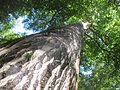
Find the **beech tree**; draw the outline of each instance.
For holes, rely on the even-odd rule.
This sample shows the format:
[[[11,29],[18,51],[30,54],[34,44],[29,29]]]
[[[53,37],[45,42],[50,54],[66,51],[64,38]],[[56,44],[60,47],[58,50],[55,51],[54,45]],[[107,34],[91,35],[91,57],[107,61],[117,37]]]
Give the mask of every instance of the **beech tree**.
[[[78,86],[78,85],[79,69],[80,53],[82,45],[83,32],[83,24],[81,23],[82,24],[77,24],[71,25],[57,29],[47,31],[28,36],[24,38],[21,38],[9,43],[9,44],[0,47],[0,61],[1,62],[0,67],[1,67],[0,72],[0,90],[77,90]]]

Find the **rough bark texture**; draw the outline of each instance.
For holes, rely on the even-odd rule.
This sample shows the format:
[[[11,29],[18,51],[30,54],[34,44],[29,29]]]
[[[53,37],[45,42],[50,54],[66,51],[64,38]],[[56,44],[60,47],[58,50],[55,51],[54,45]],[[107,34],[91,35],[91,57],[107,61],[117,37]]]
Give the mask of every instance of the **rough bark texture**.
[[[4,46],[0,46],[0,90],[77,90],[77,81],[79,73],[79,62],[80,48],[81,50],[83,32],[82,27],[83,29],[82,24],[73,24],[75,25],[71,25],[57,29],[51,30],[45,32],[32,35],[28,36],[27,37],[18,39]]]

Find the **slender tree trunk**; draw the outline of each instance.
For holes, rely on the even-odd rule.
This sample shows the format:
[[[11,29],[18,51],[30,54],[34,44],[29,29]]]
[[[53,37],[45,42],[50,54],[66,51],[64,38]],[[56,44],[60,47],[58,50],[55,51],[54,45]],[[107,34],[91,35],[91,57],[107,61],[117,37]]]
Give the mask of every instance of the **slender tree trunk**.
[[[79,63],[80,53],[82,42],[83,30],[82,24],[73,24],[75,25],[71,25],[57,29],[51,30],[45,32],[32,35],[21,38],[14,41],[6,45],[0,47],[0,90],[77,90],[78,84],[77,86],[77,82],[79,74]]]

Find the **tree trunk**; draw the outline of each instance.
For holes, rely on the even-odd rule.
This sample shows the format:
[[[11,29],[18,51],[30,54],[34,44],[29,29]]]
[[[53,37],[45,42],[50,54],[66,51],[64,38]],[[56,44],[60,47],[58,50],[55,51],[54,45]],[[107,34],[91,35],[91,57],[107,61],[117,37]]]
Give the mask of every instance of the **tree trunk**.
[[[46,31],[42,33],[38,33],[33,35],[27,36],[23,38],[17,39],[10,43],[9,44],[0,46],[0,90],[77,90],[78,85],[77,82],[79,74],[79,65],[80,53],[82,42],[83,30],[82,24],[73,24],[75,25],[71,25],[57,29]]]

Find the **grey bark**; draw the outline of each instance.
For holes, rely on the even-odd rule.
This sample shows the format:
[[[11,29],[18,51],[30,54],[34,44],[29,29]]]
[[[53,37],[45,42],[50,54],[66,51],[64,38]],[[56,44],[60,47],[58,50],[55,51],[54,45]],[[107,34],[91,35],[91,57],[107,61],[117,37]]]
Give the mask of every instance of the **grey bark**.
[[[77,82],[79,74],[79,60],[82,42],[83,32],[83,25],[81,24],[73,24],[75,25],[71,25],[59,28],[60,29],[55,29],[51,30],[41,33],[39,33],[22,38],[16,40],[8,44],[3,46],[4,45],[0,46],[0,90],[77,90],[77,86],[78,86]]]

